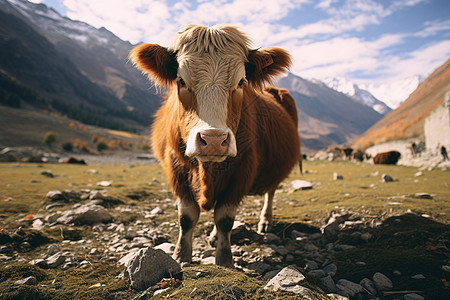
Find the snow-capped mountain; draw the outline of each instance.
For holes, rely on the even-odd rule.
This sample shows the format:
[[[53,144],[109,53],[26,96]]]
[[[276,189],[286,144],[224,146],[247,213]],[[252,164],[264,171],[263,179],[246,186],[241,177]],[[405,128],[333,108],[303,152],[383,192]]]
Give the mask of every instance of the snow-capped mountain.
[[[402,102],[406,100],[409,96],[419,85],[424,79],[424,77],[420,75],[414,75],[410,77],[405,78],[391,82],[379,84],[375,84],[373,83],[365,85],[359,85],[361,89],[366,90],[389,106],[390,108],[394,109],[398,107]]]
[[[327,85],[327,86],[335,90],[348,95],[370,107],[381,114],[385,115],[393,110],[387,105],[378,99],[365,89],[362,88],[356,84],[342,77],[335,77],[333,78],[328,78],[321,81]]]

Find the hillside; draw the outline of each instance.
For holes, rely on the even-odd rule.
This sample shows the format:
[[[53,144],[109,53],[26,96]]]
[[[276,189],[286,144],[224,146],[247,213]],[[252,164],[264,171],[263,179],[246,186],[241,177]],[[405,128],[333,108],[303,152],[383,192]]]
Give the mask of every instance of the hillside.
[[[133,47],[130,43],[122,41],[104,28],[97,29],[85,23],[73,21],[63,17],[53,10],[42,4],[35,4],[21,0],[0,0],[0,72],[16,82],[27,87],[46,99],[55,99],[59,102],[90,113],[106,116],[123,124],[122,128],[134,128],[140,130],[151,124],[151,117],[159,105],[161,97],[154,90],[150,90],[150,84],[127,60],[128,51]],[[47,101],[44,105],[48,110],[65,113]],[[111,127],[106,124],[101,124],[105,127]]]
[[[330,88],[321,82],[313,82],[291,74],[275,82],[277,86],[288,89],[296,102],[299,116],[299,132],[302,139],[302,152],[307,153],[315,150],[327,148],[327,146],[347,143],[361,134],[383,116],[370,107],[347,95],[334,90]]]
[[[449,59],[424,80],[410,96],[396,109],[375,124],[361,136],[353,142],[353,147],[359,149],[365,149],[371,146],[385,142],[402,139],[417,138],[424,138],[424,121],[427,116],[444,101],[445,93],[450,90],[450,59]]]

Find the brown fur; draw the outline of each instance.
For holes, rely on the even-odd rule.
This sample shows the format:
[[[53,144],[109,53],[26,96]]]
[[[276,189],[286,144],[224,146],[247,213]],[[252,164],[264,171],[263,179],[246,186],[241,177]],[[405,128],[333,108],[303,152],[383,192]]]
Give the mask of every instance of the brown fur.
[[[393,164],[393,165],[397,164],[398,161],[401,155],[399,152],[395,151],[388,151],[390,152],[378,153],[373,159],[374,164]]]

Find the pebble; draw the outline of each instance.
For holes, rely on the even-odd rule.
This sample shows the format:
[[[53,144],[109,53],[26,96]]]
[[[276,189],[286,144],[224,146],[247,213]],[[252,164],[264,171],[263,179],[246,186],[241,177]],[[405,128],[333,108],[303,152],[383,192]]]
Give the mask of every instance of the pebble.
[[[334,172],[333,175],[333,180],[342,180],[344,179],[343,175],[339,174],[336,172]]]
[[[422,300],[426,299],[422,296],[415,293],[411,293],[404,295],[404,299],[407,300]]]
[[[61,254],[63,253],[59,252],[47,258],[46,261],[49,268],[55,268],[64,263],[65,261],[65,257]]]
[[[37,285],[38,281],[37,281],[36,277],[32,276],[30,276],[24,279],[15,281],[15,284],[18,285]]]
[[[337,292],[337,288],[335,283],[331,276],[329,275],[320,279],[320,282],[324,289],[327,293],[335,293]]]
[[[313,187],[312,183],[308,181],[302,180],[293,180],[291,183],[291,191],[293,192],[301,190],[305,190],[312,189]]]
[[[372,280],[368,279],[369,278],[365,278],[361,280],[360,284],[370,295],[375,296],[377,294],[377,290]]]
[[[450,266],[448,265],[443,265],[442,268],[444,271],[449,272],[450,272]]]
[[[381,176],[382,182],[393,182],[394,180],[390,175],[384,174]]]
[[[380,291],[384,291],[391,290],[393,287],[392,281],[386,276],[383,274],[379,272],[378,272],[374,274],[372,279],[376,288]]]
[[[426,278],[424,275],[420,274],[416,274],[416,275],[410,277],[413,279],[419,280],[423,279],[427,279]]]
[[[361,285],[345,279],[341,279],[337,282],[336,287],[338,288],[338,292],[340,290],[346,292],[344,293],[348,293],[349,296],[352,297],[356,296],[356,294],[361,293],[365,292],[364,291],[363,287]]]
[[[41,268],[48,268],[48,265],[46,260],[42,259],[35,259],[30,261],[30,264],[37,266]]]
[[[421,199],[433,199],[432,195],[431,195],[427,193],[416,193],[415,195],[414,193],[414,198]]]
[[[332,277],[336,274],[337,270],[337,266],[334,264],[330,264],[326,266],[323,269],[324,272],[328,275]]]

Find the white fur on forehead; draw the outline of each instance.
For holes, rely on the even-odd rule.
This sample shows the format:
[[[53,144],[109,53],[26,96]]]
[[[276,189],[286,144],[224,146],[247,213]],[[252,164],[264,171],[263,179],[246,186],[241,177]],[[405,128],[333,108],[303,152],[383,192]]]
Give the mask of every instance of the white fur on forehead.
[[[175,49],[180,54],[187,54],[192,55],[206,53],[226,53],[230,55],[238,55],[246,60],[248,53],[249,46],[251,42],[248,37],[234,26],[217,25],[217,26],[210,27],[199,25],[188,25],[179,32],[171,48]]]

